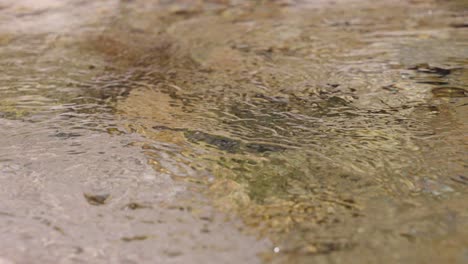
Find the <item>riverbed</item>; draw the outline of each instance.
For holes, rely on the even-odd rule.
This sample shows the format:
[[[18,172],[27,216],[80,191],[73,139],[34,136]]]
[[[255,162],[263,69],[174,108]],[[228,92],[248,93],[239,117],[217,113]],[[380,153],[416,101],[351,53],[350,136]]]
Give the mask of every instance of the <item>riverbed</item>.
[[[0,2],[0,234],[0,263],[466,263],[468,259],[468,176],[467,172],[468,72],[468,5],[462,1],[416,0],[412,1],[322,0],[237,1],[233,0],[166,1],[112,0],[94,1],[80,0],[7,0]]]

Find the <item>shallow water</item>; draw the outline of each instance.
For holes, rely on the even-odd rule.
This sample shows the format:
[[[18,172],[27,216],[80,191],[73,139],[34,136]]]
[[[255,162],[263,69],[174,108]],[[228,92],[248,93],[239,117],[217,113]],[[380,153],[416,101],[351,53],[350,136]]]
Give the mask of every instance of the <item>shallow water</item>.
[[[0,175],[2,179],[0,216],[3,240],[9,242],[0,253],[0,260],[27,263],[32,259],[59,260],[66,263],[101,261],[132,263],[159,261],[183,263],[201,262],[350,263],[463,263],[468,261],[468,182],[466,153],[468,68],[468,37],[466,23],[468,6],[461,1],[334,1],[55,1],[41,1],[7,1],[0,5],[0,125]],[[43,248],[57,253],[46,255]]]

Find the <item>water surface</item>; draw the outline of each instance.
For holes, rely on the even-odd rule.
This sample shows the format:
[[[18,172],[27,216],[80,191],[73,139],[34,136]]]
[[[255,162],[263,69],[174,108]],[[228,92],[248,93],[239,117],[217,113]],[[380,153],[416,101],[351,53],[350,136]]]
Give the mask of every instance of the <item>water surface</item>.
[[[209,221],[207,228],[215,231],[193,234],[174,252],[174,244],[155,253],[148,248],[161,241],[161,227],[138,226],[138,234],[120,235],[124,245],[108,243],[109,253],[124,247],[120,262],[133,253],[132,243],[142,245],[132,260],[137,262],[155,260],[161,256],[181,264],[196,252],[202,261],[216,262],[216,257],[234,262],[323,263],[462,263],[468,260],[468,225],[466,157],[468,59],[467,6],[461,1],[368,2],[364,1],[128,1],[40,1],[33,5],[26,2],[3,4],[0,37],[1,84],[0,111],[2,128],[1,175],[6,177],[2,197],[16,197],[13,193],[40,187],[43,181],[62,186],[49,189],[60,202],[68,191],[77,193],[64,208],[73,208],[75,201],[96,210],[97,216],[80,207],[72,211],[110,229],[92,239],[110,241],[112,232],[125,233],[113,220],[128,227],[136,222],[153,221],[170,208],[167,204],[182,204],[191,208],[185,215],[169,217],[167,225],[178,231],[193,225],[203,226],[199,211],[209,210],[220,219],[228,216],[238,224]],[[2,218],[8,219],[17,206],[26,212],[39,205],[47,219],[58,219],[73,215],[67,210],[47,212],[48,202],[22,198],[12,198]],[[199,243],[216,244],[228,235],[224,255],[213,255],[214,247],[206,246],[200,251],[194,250]],[[60,231],[85,233],[89,231],[84,223],[63,222]],[[117,207],[129,206],[152,220],[135,216],[118,218]],[[4,225],[18,244],[23,244],[18,222],[9,221]],[[32,227],[36,215],[23,213],[24,225],[40,236],[45,233]],[[81,167],[71,181],[59,172]],[[92,236],[84,235],[74,246],[82,247]],[[14,260],[19,251],[12,246],[6,256]],[[89,254],[80,251],[73,256],[89,261]],[[176,217],[188,217],[183,227]],[[30,256],[41,256],[40,245],[33,244],[39,250]],[[66,239],[56,237],[56,243],[62,246]],[[25,178],[22,183],[7,175]],[[174,241],[187,236],[181,232]]]

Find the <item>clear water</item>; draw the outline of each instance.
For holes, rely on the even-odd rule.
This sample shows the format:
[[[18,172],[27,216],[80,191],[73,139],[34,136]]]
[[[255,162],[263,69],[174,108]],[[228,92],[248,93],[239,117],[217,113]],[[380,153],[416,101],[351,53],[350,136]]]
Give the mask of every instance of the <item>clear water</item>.
[[[91,261],[93,254],[120,262],[171,261],[183,263],[198,255],[197,261],[216,263],[216,259],[238,262],[319,263],[462,263],[468,261],[467,144],[468,37],[466,23],[468,6],[462,1],[367,2],[363,1],[99,1],[8,1],[0,6],[0,81],[0,108],[2,199],[8,201],[0,214],[7,237],[13,240],[5,254],[6,259],[46,257],[38,237],[47,237],[62,248],[52,259]],[[151,249],[167,236],[175,240],[168,246],[159,246],[157,252]],[[164,226],[144,224],[162,217],[168,215]],[[30,254],[20,253],[16,244],[35,249]],[[216,220],[203,223],[207,209]],[[212,254],[221,240],[224,254]],[[182,204],[191,210],[170,210]],[[48,231],[43,231],[44,219],[49,219]],[[81,217],[87,221],[68,221]],[[234,220],[224,223],[227,216]]]

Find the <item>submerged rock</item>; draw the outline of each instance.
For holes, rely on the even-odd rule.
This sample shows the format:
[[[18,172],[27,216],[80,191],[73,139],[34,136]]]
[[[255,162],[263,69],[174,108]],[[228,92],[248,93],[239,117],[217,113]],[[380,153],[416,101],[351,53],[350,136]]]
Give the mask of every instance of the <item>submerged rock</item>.
[[[96,194],[84,193],[84,196],[88,203],[92,205],[104,205],[110,196],[109,194]]]
[[[432,89],[432,92],[434,96],[435,97],[444,98],[448,98],[467,97],[468,95],[468,91],[462,88],[454,87],[439,87]]]

